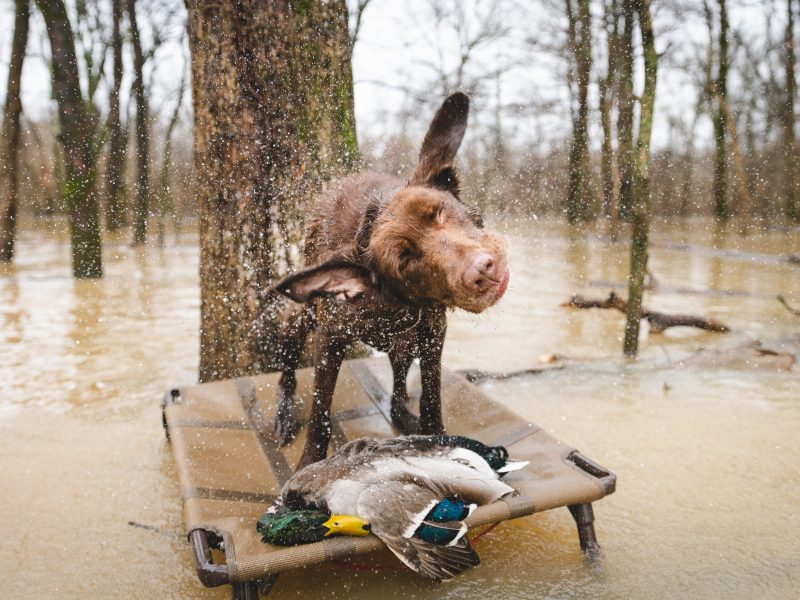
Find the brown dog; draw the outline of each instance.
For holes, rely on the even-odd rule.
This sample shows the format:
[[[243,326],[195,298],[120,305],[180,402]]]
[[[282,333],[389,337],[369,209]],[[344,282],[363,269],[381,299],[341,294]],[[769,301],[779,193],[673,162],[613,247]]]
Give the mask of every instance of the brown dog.
[[[338,181],[320,199],[310,220],[305,250],[306,264],[314,265],[283,280],[273,288],[294,301],[281,326],[280,345],[284,363],[274,427],[283,444],[294,438],[298,429],[295,408],[295,374],[307,334],[314,329],[315,392],[308,437],[299,468],[325,458],[330,435],[330,403],[345,349],[357,339],[388,353],[395,377],[390,411],[394,425],[404,433],[443,433],[440,403],[441,354],[446,328],[446,308],[458,307],[477,314],[496,303],[503,295],[509,282],[505,241],[501,236],[484,230],[480,215],[461,201],[453,162],[466,128],[470,100],[462,92],[448,96],[436,114],[423,141],[416,169],[408,184],[388,175],[362,171]],[[422,389],[419,418],[407,409],[406,377],[414,357],[420,358]]]

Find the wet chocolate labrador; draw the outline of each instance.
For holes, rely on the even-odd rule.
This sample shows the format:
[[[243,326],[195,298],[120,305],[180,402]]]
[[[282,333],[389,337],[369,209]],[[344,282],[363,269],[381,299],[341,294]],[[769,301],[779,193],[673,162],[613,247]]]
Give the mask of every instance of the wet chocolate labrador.
[[[394,425],[403,433],[443,433],[440,399],[441,354],[446,330],[446,309],[457,307],[478,314],[498,302],[507,288],[509,277],[505,239],[484,229],[481,216],[461,200],[453,161],[467,126],[469,100],[462,92],[449,96],[437,112],[422,143],[417,166],[409,182],[375,172],[360,172],[339,180],[318,198],[308,226],[305,250],[307,268],[284,279],[273,288],[291,299],[282,320],[279,344],[284,363],[274,427],[282,443],[290,442],[299,430],[295,405],[295,375],[308,333],[315,331],[313,348],[315,371],[314,397],[307,441],[298,468],[325,458],[330,436],[330,403],[347,345],[359,340],[388,353],[394,374],[391,414]],[[422,383],[419,418],[408,410],[406,380],[413,358],[419,358]]]

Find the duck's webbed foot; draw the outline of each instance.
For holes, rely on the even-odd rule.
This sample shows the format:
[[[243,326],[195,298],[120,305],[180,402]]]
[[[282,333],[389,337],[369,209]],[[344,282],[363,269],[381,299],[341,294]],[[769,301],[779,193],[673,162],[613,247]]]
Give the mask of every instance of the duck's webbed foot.
[[[272,424],[274,432],[280,445],[283,446],[289,443],[296,438],[300,430],[301,425],[296,415],[295,401],[294,394],[285,390],[283,386],[279,385],[277,391],[276,399],[277,403],[277,409]]]

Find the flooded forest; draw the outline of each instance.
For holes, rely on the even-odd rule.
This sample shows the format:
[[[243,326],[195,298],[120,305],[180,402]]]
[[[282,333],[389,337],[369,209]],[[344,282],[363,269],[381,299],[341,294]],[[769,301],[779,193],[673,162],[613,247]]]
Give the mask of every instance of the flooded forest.
[[[618,476],[617,491],[594,507],[603,562],[584,561],[567,510],[555,510],[505,522],[473,541],[483,564],[440,585],[379,563],[325,564],[282,574],[270,597],[513,598],[795,597],[800,581],[800,366],[800,170],[798,76],[800,0],[235,0],[0,0],[0,470],[6,492],[1,495],[0,596],[223,598],[230,590],[204,587],[197,578],[183,527],[179,471],[162,428],[160,398],[171,387],[280,371],[287,360],[278,347],[287,303],[274,286],[309,266],[309,232],[331,225],[312,217],[315,201],[334,181],[356,171],[376,171],[412,184],[434,159],[445,167],[424,180],[433,188],[452,192],[474,221],[507,239],[508,271],[492,307],[485,311],[448,310],[442,368],[466,376],[493,400],[598,460]],[[434,158],[424,156],[437,131],[426,129],[444,100],[458,91],[469,97],[469,124]],[[347,356],[385,356],[394,349],[354,345]],[[373,226],[368,212],[351,247],[361,251],[362,233]],[[341,203],[327,218],[333,223],[348,211]],[[312,365],[310,343],[299,366]]]

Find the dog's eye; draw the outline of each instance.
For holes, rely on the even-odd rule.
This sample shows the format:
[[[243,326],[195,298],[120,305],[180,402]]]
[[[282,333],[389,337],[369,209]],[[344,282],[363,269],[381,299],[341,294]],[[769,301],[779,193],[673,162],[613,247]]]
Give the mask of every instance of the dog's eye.
[[[445,215],[444,204],[436,208],[432,208],[428,216],[431,222],[440,226],[444,224]]]
[[[401,270],[405,269],[410,263],[418,257],[418,254],[413,244],[409,242],[403,245],[401,250],[399,254],[399,265]]]

